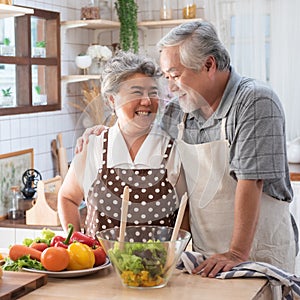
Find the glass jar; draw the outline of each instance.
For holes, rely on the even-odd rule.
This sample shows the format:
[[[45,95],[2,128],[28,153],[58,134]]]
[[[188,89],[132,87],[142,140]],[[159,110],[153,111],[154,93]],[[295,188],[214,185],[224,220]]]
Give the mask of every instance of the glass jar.
[[[100,0],[99,3],[99,7],[100,19],[107,20],[112,20],[112,11],[108,4],[108,1],[102,1]]]
[[[168,20],[172,19],[172,11],[171,0],[162,0],[161,2],[160,15],[160,19],[163,20]]]
[[[183,19],[191,19],[196,18],[196,6],[195,1],[191,0],[185,0],[185,3],[182,11],[182,15]]]
[[[21,209],[22,205],[21,201],[23,200],[23,197],[21,196],[20,189],[18,186],[12,186],[10,190],[10,200],[9,198],[10,204],[8,212],[8,218],[11,219],[19,219],[24,217],[24,213]]]
[[[99,11],[99,7],[97,6],[95,2],[98,2],[95,0],[89,0],[86,6],[81,7],[81,18],[82,20],[99,19],[100,17]]]

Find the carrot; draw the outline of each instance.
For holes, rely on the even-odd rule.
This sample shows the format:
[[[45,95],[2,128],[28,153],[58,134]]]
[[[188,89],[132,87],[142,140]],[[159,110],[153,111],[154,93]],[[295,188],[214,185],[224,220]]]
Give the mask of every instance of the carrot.
[[[11,246],[9,250],[9,256],[11,260],[15,261],[19,259],[21,257],[27,255],[29,255],[31,259],[35,259],[39,261],[40,261],[41,255],[42,252],[33,248],[23,245],[16,244],[12,246]]]

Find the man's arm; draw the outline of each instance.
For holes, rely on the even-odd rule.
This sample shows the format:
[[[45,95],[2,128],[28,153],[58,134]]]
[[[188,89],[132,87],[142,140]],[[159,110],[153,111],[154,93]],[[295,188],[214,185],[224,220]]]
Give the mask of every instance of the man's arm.
[[[95,125],[95,126],[88,128],[84,131],[83,135],[77,139],[75,149],[75,154],[76,154],[80,153],[83,149],[83,146],[89,143],[89,136],[93,134],[99,136],[107,127],[103,125]]]
[[[196,273],[201,272],[202,277],[215,277],[218,272],[223,271],[228,271],[235,266],[242,262],[248,260],[249,255],[254,237],[258,220],[260,210],[260,206],[263,184],[263,180],[239,180],[237,184],[235,199],[234,224],[232,238],[228,252],[215,254],[210,257],[197,267],[193,272]]]

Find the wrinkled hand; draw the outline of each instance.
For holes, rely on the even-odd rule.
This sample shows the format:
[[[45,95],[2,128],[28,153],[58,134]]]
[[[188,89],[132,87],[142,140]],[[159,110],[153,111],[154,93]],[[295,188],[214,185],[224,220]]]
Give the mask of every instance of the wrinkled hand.
[[[103,125],[97,125],[86,129],[81,137],[78,138],[76,142],[75,151],[76,154],[81,152],[84,144],[88,144],[89,140],[89,136],[93,134],[95,135],[99,135],[108,127],[106,127]]]
[[[232,269],[232,268],[245,261],[245,260],[240,257],[235,253],[229,251],[229,252],[224,253],[220,254],[216,254],[210,257],[203,262],[196,268],[193,270],[193,274],[200,273],[202,277],[208,277],[212,278],[216,276],[218,272],[223,271],[228,271]]]

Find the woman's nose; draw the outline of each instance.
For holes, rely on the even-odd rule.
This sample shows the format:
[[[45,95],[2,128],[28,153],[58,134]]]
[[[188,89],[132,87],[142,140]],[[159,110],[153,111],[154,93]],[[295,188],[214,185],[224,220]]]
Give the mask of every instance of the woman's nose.
[[[149,105],[151,104],[151,100],[149,96],[145,96],[141,98],[141,102],[140,100],[141,105],[146,105],[144,106]]]

